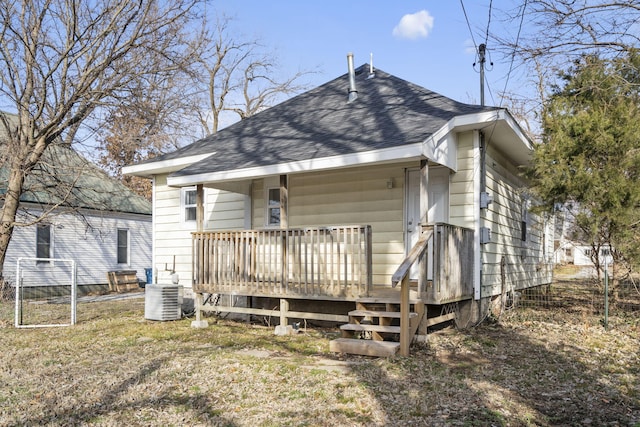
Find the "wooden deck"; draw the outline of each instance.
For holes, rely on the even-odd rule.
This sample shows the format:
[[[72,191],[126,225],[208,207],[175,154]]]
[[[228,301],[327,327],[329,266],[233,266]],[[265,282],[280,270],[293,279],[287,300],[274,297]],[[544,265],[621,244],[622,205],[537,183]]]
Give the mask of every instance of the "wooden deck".
[[[389,283],[376,286],[372,285],[372,231],[370,226],[346,226],[294,229],[247,230],[193,233],[194,291],[196,295],[196,315],[199,322],[201,312],[226,312],[280,318],[280,325],[287,325],[290,319],[311,319],[343,323],[350,322],[356,317],[351,309],[342,304],[337,312],[335,302],[353,302],[356,307],[386,305],[394,310],[384,309],[378,315],[385,323],[390,317],[384,313],[395,310],[399,312],[400,326],[384,331],[373,331],[374,336],[394,331],[400,334],[400,353],[407,355],[411,338],[422,324],[426,334],[425,311],[427,305],[441,305],[472,298],[474,262],[473,251],[474,231],[448,224],[436,224],[423,227],[423,232],[418,242],[399,266]],[[204,295],[246,296],[246,306],[220,303],[207,304],[210,299]],[[414,265],[419,266],[417,279],[409,277]],[[253,306],[253,302],[259,303],[266,298],[270,306]],[[305,309],[301,309],[303,301],[314,301]]]

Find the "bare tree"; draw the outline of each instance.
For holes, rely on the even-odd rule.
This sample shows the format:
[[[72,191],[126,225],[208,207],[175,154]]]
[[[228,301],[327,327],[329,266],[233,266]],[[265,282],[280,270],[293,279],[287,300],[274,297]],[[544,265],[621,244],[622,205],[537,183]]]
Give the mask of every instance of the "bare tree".
[[[200,88],[203,101],[198,114],[200,123],[206,134],[216,133],[219,129],[223,112],[233,112],[243,119],[267,108],[285,96],[297,93],[308,87],[300,80],[310,72],[300,71],[291,76],[282,78],[278,74],[277,58],[275,54],[262,52],[263,48],[257,40],[242,40],[232,35],[230,28],[230,18],[219,17],[212,29],[207,29],[206,23],[200,37],[204,42],[199,59],[195,64],[193,74]]]
[[[505,38],[498,39],[509,51],[513,51],[525,61],[535,58],[546,58],[556,65],[566,63],[567,59],[575,58],[586,53],[607,57],[618,52],[625,52],[632,48],[638,47],[640,43],[640,35],[637,30],[637,24],[640,17],[640,3],[636,0],[530,0],[517,9],[507,13],[507,19],[518,22],[517,18],[520,14],[525,13],[527,25],[518,32],[517,40]]]
[[[16,216],[26,177],[36,168],[47,147],[60,142],[71,144],[75,139],[80,127],[105,105],[116,103],[125,96],[131,83],[139,80],[141,75],[151,75],[168,72],[167,65],[179,62],[183,54],[180,33],[192,17],[198,0],[175,0],[171,2],[161,2],[153,0],[99,0],[88,2],[77,0],[0,0],[0,108],[17,114],[15,125],[1,115],[0,124],[6,136],[4,165],[8,171],[0,216],[0,267],[3,263],[16,221]]]
[[[508,80],[520,82],[515,91],[505,88],[505,92],[500,94],[505,104],[520,113],[520,119],[525,119],[535,138],[539,140],[541,112],[546,100],[559,83],[558,76],[583,55],[595,54],[603,58],[610,58],[640,47],[640,35],[637,30],[637,24],[640,20],[640,2],[636,0],[530,0],[526,2],[513,2],[517,5],[512,9],[494,10],[495,22],[501,22],[505,25],[497,31],[497,25],[493,25],[493,34],[487,33],[491,50],[505,62],[510,63]]]
[[[151,185],[150,180],[132,176],[122,176],[121,170],[123,166],[145,160],[178,148],[186,141],[193,141],[197,136],[194,127],[188,124],[194,122],[193,94],[189,94],[188,76],[184,70],[175,70],[170,77],[159,74],[144,77],[127,91],[127,96],[118,103],[105,109],[106,116],[104,125],[97,129],[96,138],[99,143],[98,151],[99,155],[98,162],[102,168],[139,194],[150,199],[151,195]]]
[[[275,77],[277,67],[273,60],[266,56],[260,58],[253,58],[246,66],[241,81],[242,97],[240,102],[233,103],[224,109],[235,112],[242,120],[251,116],[267,108],[272,105],[284,96],[291,95],[303,90],[307,85],[298,83],[301,77],[309,73],[299,71],[292,76],[285,78],[281,78]]]

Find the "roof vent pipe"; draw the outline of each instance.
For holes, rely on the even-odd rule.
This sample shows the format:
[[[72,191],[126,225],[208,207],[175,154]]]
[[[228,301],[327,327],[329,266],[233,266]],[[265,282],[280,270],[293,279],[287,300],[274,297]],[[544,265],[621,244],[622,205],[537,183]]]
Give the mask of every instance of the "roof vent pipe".
[[[347,53],[348,70],[349,78],[349,83],[348,102],[351,102],[357,99],[357,91],[355,81],[355,77],[354,62],[353,53]]]

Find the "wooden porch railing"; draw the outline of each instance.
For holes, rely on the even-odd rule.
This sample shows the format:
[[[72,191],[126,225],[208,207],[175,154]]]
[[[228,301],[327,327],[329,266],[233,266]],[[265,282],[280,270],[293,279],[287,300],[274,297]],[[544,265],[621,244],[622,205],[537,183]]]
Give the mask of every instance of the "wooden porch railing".
[[[427,270],[427,279],[424,283],[425,287],[420,287],[419,291],[422,299],[429,304],[443,304],[473,297],[474,245],[474,230],[445,223],[438,223],[422,227],[424,231],[432,231],[433,235],[429,245],[429,250]]]
[[[473,272],[474,268],[473,245],[474,234],[473,230],[442,223],[433,225],[423,226],[422,234],[407,256],[392,276],[392,286],[401,285],[400,294],[400,354],[408,357],[411,340],[417,328],[411,329],[409,292],[411,277],[412,266],[418,262],[418,292],[425,304],[442,304],[473,297]]]
[[[408,356],[412,337],[415,332],[411,330],[410,319],[410,303],[409,299],[410,293],[410,283],[412,266],[416,263],[420,265],[418,281],[418,285],[419,289],[426,287],[427,259],[427,250],[429,246],[429,242],[432,238],[433,234],[432,230],[423,230],[422,234],[405,259],[400,265],[392,277],[392,286],[395,287],[400,283],[401,287],[400,292],[400,353],[403,356]]]
[[[193,233],[193,269],[194,291],[199,292],[279,297],[316,298],[322,297],[337,298],[367,296],[371,288],[372,276],[371,226],[337,226],[335,227],[197,232]]]

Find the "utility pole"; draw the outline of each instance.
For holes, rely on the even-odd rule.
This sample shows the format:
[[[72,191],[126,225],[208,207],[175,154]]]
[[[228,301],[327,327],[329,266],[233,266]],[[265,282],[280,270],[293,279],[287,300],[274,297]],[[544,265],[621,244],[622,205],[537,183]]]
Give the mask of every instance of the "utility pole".
[[[480,70],[480,105],[483,106],[485,105],[484,92],[484,72],[486,57],[485,58],[486,49],[486,45],[483,43],[479,45],[478,50]]]

